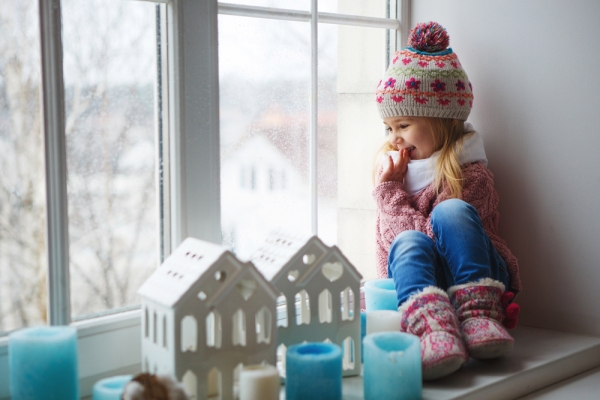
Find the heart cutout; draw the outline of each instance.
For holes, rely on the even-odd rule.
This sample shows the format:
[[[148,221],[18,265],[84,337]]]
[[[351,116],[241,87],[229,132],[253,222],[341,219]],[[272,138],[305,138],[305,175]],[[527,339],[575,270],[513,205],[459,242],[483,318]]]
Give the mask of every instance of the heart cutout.
[[[331,282],[338,280],[343,274],[343,267],[341,262],[337,261],[332,263],[325,263],[322,268],[322,272],[325,277]]]
[[[293,270],[288,272],[288,279],[290,282],[294,282],[298,277],[299,275],[299,271],[297,270]]]
[[[236,288],[242,297],[247,301],[253,294],[257,288],[257,282],[253,279],[243,279],[236,284]]]
[[[305,254],[302,259],[304,264],[306,265],[310,265],[314,262],[316,257],[315,256],[314,254]]]

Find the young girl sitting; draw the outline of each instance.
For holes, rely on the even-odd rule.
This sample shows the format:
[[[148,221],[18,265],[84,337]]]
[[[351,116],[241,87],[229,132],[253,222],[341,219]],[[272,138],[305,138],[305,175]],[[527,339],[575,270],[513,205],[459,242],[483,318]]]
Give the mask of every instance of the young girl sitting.
[[[373,193],[378,208],[376,232],[378,276],[393,278],[402,317],[401,330],[420,336],[424,379],[435,379],[452,373],[471,357],[481,359],[500,357],[511,351],[514,341],[505,328],[516,326],[517,304],[509,304],[521,288],[517,261],[498,234],[498,195],[494,188],[493,175],[488,169],[482,138],[466,120],[471,110],[473,99],[472,86],[455,53],[449,47],[449,35],[438,23],[418,24],[411,32],[407,48],[397,53],[376,90],[376,100],[389,136],[382,150],[383,160],[376,169],[376,186]]]

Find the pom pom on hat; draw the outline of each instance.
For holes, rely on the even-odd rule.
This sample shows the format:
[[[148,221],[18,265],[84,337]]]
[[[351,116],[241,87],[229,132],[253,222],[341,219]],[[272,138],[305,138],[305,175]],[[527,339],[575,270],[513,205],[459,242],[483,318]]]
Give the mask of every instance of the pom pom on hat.
[[[408,46],[416,50],[429,53],[434,53],[446,50],[449,45],[449,36],[445,28],[444,28],[439,24],[435,22],[430,22],[428,23],[419,23],[410,31],[408,42]]]

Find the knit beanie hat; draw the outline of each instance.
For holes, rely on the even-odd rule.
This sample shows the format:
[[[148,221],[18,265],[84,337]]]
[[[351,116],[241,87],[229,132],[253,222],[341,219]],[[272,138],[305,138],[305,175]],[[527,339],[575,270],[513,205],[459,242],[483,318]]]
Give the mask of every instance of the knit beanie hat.
[[[455,53],[449,47],[449,36],[444,27],[435,22],[417,24],[410,33],[407,48],[397,52],[376,90],[376,98],[381,118],[400,116],[422,116],[466,120],[472,107],[473,95],[471,84]]]

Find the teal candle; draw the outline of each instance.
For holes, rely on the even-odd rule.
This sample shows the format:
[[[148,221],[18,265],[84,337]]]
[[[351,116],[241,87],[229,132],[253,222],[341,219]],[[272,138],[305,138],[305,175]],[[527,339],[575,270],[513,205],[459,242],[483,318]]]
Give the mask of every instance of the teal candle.
[[[391,279],[376,279],[376,280],[365,281],[364,287],[366,307],[366,311],[389,310],[398,310],[398,301],[393,280]]]
[[[418,337],[410,334],[398,332],[380,332],[366,335],[364,339],[364,367],[363,372],[364,400],[409,400],[422,398],[422,371],[420,342]]]
[[[366,337],[367,325],[367,313],[362,311],[361,312],[361,363],[363,362],[364,358],[363,342],[365,335]]]
[[[58,327],[38,327],[23,329],[9,334],[9,353],[10,391],[12,400],[79,400],[78,364],[77,349],[77,332],[75,328],[64,326]]]
[[[133,375],[121,375],[100,380],[94,384],[93,391],[93,400],[121,400],[122,393],[125,385],[132,379]]]
[[[342,351],[339,345],[328,343],[304,343],[295,345],[289,347],[286,354],[286,400],[340,400],[342,396]]]

